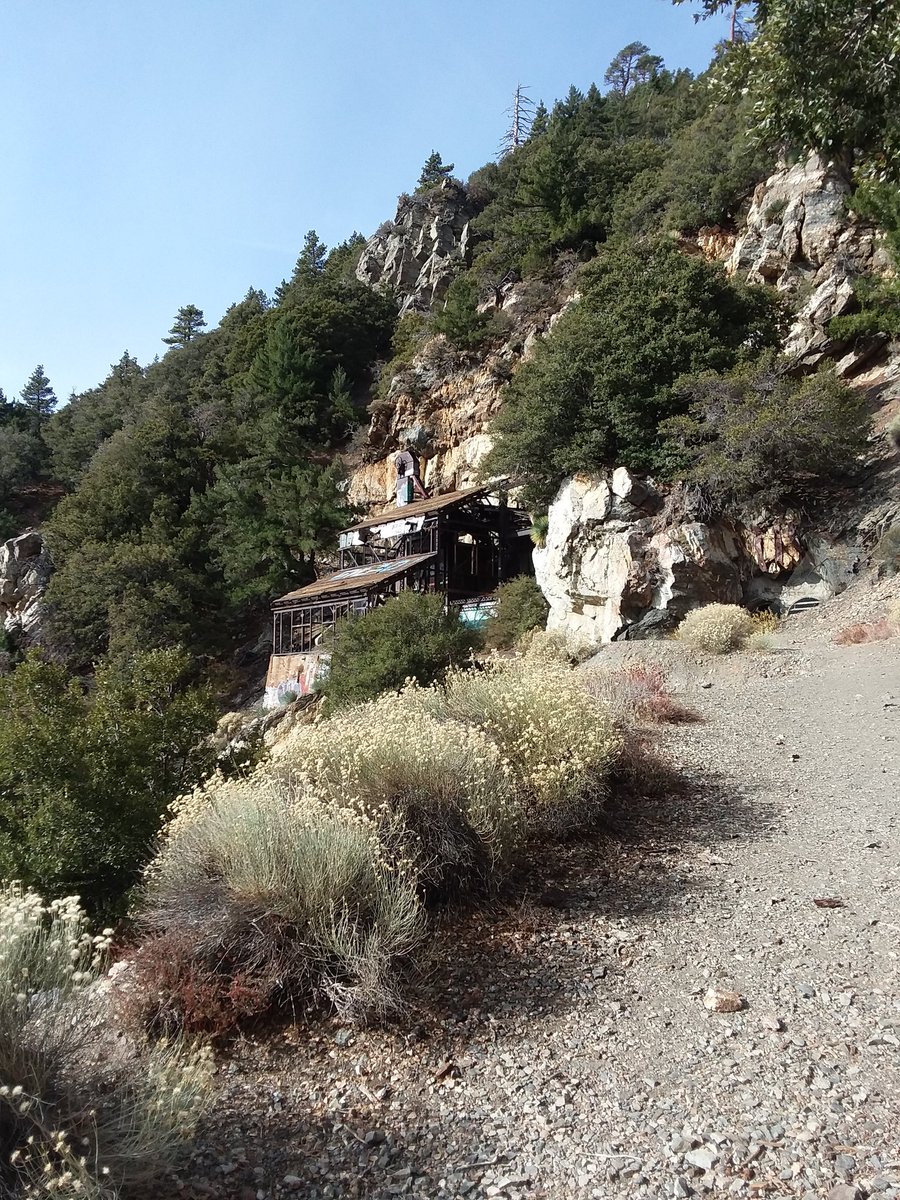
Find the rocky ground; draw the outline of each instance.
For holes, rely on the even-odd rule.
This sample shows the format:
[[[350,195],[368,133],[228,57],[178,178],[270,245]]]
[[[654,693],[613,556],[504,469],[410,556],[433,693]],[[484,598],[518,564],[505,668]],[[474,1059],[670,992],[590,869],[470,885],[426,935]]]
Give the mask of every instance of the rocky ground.
[[[538,855],[512,897],[487,914],[456,915],[434,934],[428,970],[411,986],[411,1012],[395,1030],[355,1030],[326,1022],[241,1041],[221,1060],[219,1101],[195,1156],[171,1187],[186,1196],[274,1197],[689,1197],[900,1197],[900,912],[900,639],[838,648],[822,632],[836,617],[865,618],[885,599],[883,587],[832,610],[790,619],[772,652],[703,662],[661,643],[611,648],[611,658],[668,653],[679,689],[704,719],[661,734],[675,774],[663,800],[620,808],[603,836]],[[708,1011],[709,989],[732,989],[742,998],[740,1012]]]

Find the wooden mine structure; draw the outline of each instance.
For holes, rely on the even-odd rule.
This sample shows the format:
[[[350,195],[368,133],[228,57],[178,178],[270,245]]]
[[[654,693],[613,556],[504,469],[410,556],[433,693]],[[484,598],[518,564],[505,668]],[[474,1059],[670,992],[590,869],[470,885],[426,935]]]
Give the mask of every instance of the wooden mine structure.
[[[339,570],[277,599],[273,604],[273,649],[267,681],[266,702],[272,705],[284,697],[309,691],[320,673],[330,633],[340,619],[364,614],[402,591],[437,592],[445,596],[448,604],[460,607],[464,619],[480,622],[493,610],[492,595],[501,581],[531,570],[530,520],[524,511],[509,506],[503,493],[493,495],[488,488],[471,488],[429,498],[421,486],[416,458],[405,451],[397,460],[397,506],[364,520],[341,532]]]

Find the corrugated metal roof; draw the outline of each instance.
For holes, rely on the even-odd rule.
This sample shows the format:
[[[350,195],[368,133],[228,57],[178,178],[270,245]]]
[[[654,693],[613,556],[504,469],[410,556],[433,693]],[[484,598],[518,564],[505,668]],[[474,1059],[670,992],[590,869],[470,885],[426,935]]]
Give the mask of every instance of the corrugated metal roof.
[[[348,532],[358,531],[394,521],[426,515],[442,510],[470,498],[488,494],[489,488],[481,487],[452,492],[416,501],[406,505],[394,507],[377,515],[369,517],[343,531]]]
[[[433,552],[397,559],[382,563],[344,569],[314,582],[279,598],[273,603],[277,606],[289,602],[320,598],[369,588],[374,584],[390,580],[437,557]]]

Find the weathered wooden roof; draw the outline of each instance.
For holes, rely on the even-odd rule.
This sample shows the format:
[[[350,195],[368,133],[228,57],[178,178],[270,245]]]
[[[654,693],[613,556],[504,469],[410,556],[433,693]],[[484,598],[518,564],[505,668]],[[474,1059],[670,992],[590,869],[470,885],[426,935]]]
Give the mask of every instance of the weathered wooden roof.
[[[489,489],[484,487],[461,490],[419,500],[406,505],[393,507],[382,513],[368,517],[362,521],[342,531],[346,533],[359,531],[395,521],[428,515],[460,503],[468,499],[488,495]]]
[[[367,590],[375,584],[388,581],[404,574],[408,571],[438,557],[433,552],[358,567],[346,568],[289,593],[273,601],[276,606],[341,595],[359,590]]]

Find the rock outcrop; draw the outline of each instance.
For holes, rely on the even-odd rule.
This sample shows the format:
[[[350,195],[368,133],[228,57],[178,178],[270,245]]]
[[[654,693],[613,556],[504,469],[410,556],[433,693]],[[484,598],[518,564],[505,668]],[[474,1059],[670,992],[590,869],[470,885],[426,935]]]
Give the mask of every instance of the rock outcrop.
[[[756,189],[744,229],[727,260],[727,269],[753,283],[765,283],[800,300],[800,307],[784,349],[813,366],[830,347],[826,327],[830,319],[847,311],[853,303],[855,280],[862,275],[884,269],[888,264],[873,226],[855,217],[848,206],[852,187],[844,170],[814,154],[802,163],[782,167]]]
[[[43,598],[52,570],[52,561],[40,534],[32,530],[0,544],[0,614],[6,634],[19,646],[25,646],[38,641],[43,610]]]
[[[469,260],[471,244],[470,221],[474,211],[464,187],[454,181],[448,179],[438,187],[423,194],[405,195],[400,198],[394,221],[386,223],[366,243],[357,267],[357,278],[371,286],[382,285],[391,288],[401,300],[401,314],[412,310],[429,311],[443,298],[452,279]]]
[[[423,481],[427,489],[435,493],[473,486],[477,481],[477,470],[493,443],[487,430],[500,408],[502,388],[509,374],[508,356],[494,355],[475,365],[455,354],[442,338],[434,339],[409,369],[395,376],[386,401],[374,403],[368,441],[370,461],[353,472],[349,499],[358,504],[374,505],[388,503],[395,493],[394,455],[399,448],[413,449],[423,461]]]
[[[494,443],[489,430],[502,404],[504,387],[520,363],[527,359],[538,342],[578,295],[550,297],[538,312],[514,284],[503,295],[501,310],[508,329],[505,342],[480,358],[455,350],[442,335],[429,339],[408,366],[394,375],[384,400],[375,400],[370,408],[372,418],[366,441],[366,462],[352,471],[350,501],[364,506],[391,503],[395,490],[394,457],[398,449],[411,449],[421,457],[424,487],[435,493],[474,486],[479,480],[479,468]]]
[[[805,541],[791,522],[755,527],[721,522],[709,523],[674,514],[665,494],[649,480],[638,480],[622,467],[601,476],[578,475],[564,482],[550,508],[545,546],[534,551],[536,578],[550,606],[548,627],[595,645],[626,637],[643,637],[673,628],[689,609],[708,602],[742,603],[784,611],[801,598],[824,600],[845,588],[857,569],[861,555],[852,542],[819,536]]]

